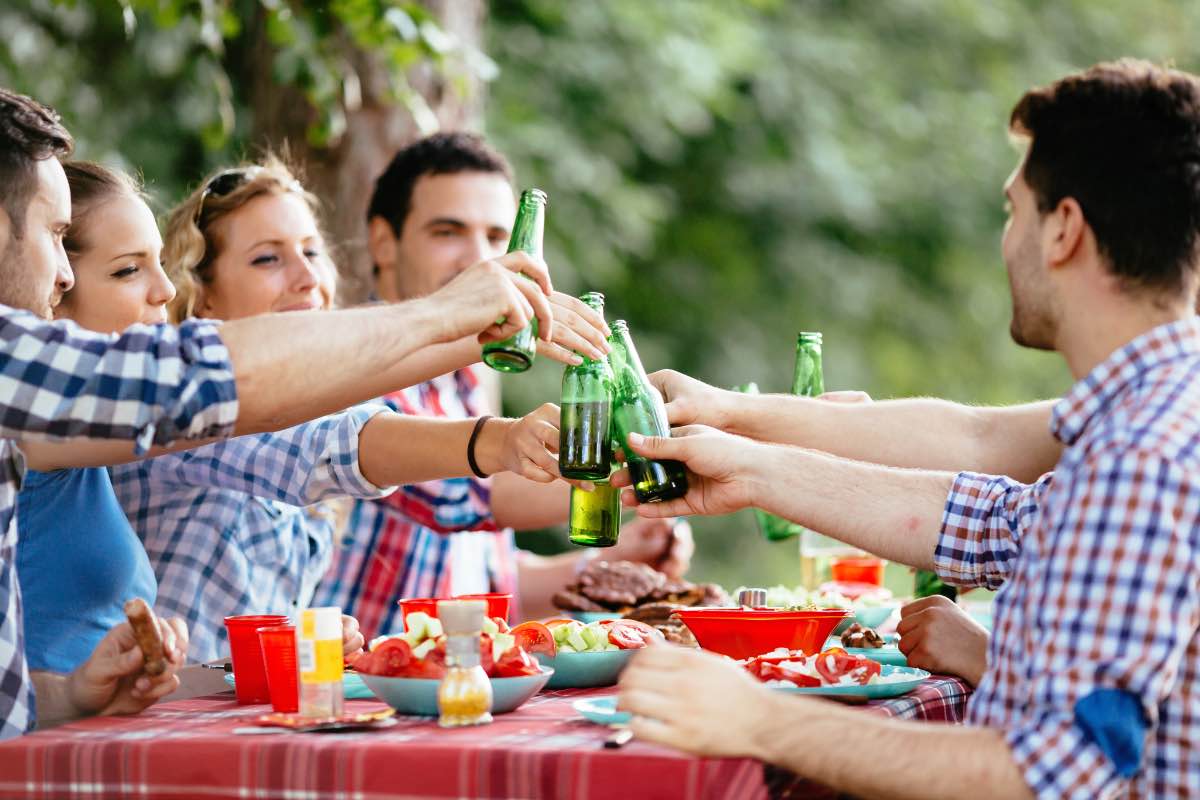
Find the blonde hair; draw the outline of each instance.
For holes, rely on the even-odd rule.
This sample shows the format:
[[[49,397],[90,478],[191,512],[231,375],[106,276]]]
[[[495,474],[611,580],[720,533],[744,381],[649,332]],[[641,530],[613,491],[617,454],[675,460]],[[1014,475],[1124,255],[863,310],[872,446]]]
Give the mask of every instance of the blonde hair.
[[[170,212],[164,235],[163,257],[167,273],[177,289],[177,294],[168,307],[170,318],[177,323],[195,315],[202,300],[204,288],[215,280],[214,263],[223,248],[217,223],[259,196],[294,193],[305,201],[323,237],[327,240],[321,222],[320,204],[315,195],[306,190],[297,176],[298,171],[280,156],[268,154],[262,161],[212,173],[181,203]],[[323,254],[320,288],[327,308],[332,306],[338,271],[332,260]],[[217,193],[213,186],[225,177],[238,182],[228,191]]]

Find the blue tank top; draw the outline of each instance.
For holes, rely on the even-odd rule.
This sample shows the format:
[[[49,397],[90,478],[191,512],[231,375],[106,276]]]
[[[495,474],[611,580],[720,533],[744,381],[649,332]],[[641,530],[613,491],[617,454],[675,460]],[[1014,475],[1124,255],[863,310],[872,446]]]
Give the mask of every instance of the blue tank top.
[[[48,472],[26,471],[17,502],[18,539],[16,561],[24,608],[25,649],[30,669],[68,673],[85,661],[103,636],[115,625],[124,620],[123,603],[133,597],[143,597],[152,607],[158,594],[155,576],[147,555],[117,501],[106,468],[76,468]]]

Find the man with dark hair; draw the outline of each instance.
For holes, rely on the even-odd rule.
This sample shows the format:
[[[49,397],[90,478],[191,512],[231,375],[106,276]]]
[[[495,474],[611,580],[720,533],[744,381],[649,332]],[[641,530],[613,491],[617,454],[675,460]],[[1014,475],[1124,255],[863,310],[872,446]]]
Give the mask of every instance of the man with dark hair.
[[[1194,76],[1132,60],[1100,65],[1026,94],[1012,111],[1011,131],[1028,146],[1005,188],[1010,211],[1002,246],[1013,298],[1012,336],[1028,346],[1060,352],[1078,382],[1054,408],[1050,426],[1063,451],[1053,472],[1030,484],[992,475],[901,470],[735,436],[703,425],[717,421],[736,431],[756,399],[716,404],[733,415],[717,420],[705,401],[717,391],[677,374],[657,374],[674,423],[688,423],[670,439],[631,438],[630,447],[648,457],[684,460],[695,478],[685,499],[638,508],[640,514],[720,513],[756,505],[893,560],[938,572],[947,583],[999,589],[987,668],[968,707],[966,728],[888,722],[812,701],[772,694],[735,665],[709,656],[656,648],[637,658],[622,678],[621,705],[633,712],[638,737],[709,755],[749,755],[777,763],[856,796],[953,797],[1188,797],[1200,790],[1200,349],[1200,323],[1194,315],[1200,242],[1200,82]],[[757,411],[782,417],[786,409],[764,403]]]
[[[546,266],[519,253],[475,264],[431,297],[409,303],[346,311],[263,316],[220,325],[192,320],[181,326],[136,326],[119,337],[88,334],[72,324],[44,320],[73,281],[61,238],[70,223],[70,194],[59,157],[70,150],[70,138],[52,111],[21,95],[0,88],[0,345],[0,739],[20,734],[34,724],[34,684],[43,721],[94,712],[121,713],[139,709],[178,685],[173,673],[158,681],[141,675],[142,659],[128,625],[117,626],[86,663],[69,676],[41,673],[31,681],[25,660],[20,598],[14,566],[15,498],[23,470],[19,441],[31,437],[85,437],[113,442],[71,442],[67,466],[106,465],[141,457],[156,447],[191,445],[216,437],[275,430],[323,415],[427,377],[420,348],[470,337],[475,343],[509,335],[537,315],[549,331],[554,323],[546,295],[552,291]]]
[[[535,617],[555,614],[550,598],[572,580],[590,553],[543,557],[516,551],[511,528],[532,529],[565,522],[569,507],[568,486],[536,484],[510,473],[485,479],[461,478],[403,487],[387,500],[356,502],[331,571],[317,592],[320,603],[339,606],[357,618],[368,637],[400,629],[398,598],[520,590],[522,616]],[[447,131],[421,139],[399,151],[377,181],[368,210],[368,243],[375,267],[375,293],[393,303],[434,293],[474,260],[495,257],[505,251],[516,210],[510,165],[477,134]],[[472,345],[445,360],[446,374],[383,399],[404,413],[456,418],[497,412],[500,403],[497,374],[479,364],[480,348]],[[687,571],[693,544],[687,523],[640,521],[627,525],[617,546],[604,551],[604,558],[644,561],[677,578]],[[569,318],[587,308],[575,297],[554,293],[555,317]],[[556,344],[541,342],[538,352],[564,359],[569,351]]]

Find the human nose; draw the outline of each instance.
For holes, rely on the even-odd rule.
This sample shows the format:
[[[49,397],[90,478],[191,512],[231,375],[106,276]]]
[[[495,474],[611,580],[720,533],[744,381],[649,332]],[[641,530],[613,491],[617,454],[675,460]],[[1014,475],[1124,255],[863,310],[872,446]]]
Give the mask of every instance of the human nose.
[[[153,306],[161,306],[170,303],[176,295],[176,288],[164,271],[159,268],[153,278],[147,298],[148,303]]]

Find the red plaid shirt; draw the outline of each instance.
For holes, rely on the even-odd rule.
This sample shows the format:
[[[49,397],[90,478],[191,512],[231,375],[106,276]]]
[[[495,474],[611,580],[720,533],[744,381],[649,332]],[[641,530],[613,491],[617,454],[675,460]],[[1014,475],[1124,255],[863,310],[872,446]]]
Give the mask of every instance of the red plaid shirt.
[[[1054,410],[1052,431],[1067,447],[1054,472],[1030,486],[997,477],[961,473],[949,494],[935,557],[940,576],[959,585],[999,587],[987,671],[969,704],[968,722],[1003,729],[1014,758],[1038,797],[1177,797],[1200,794],[1200,322],[1193,319],[1155,328],[1118,350],[1075,385]]]
[[[346,528],[334,552],[332,566],[316,592],[315,605],[335,605],[357,618],[367,638],[394,632],[401,628],[398,600],[409,597],[445,597],[458,594],[516,590],[516,550],[511,529],[497,529],[490,509],[490,481],[464,477],[402,486],[394,494],[379,500],[355,501]],[[387,396],[383,400],[400,413],[437,417],[466,418],[486,413],[488,403],[475,370],[483,367],[475,365]]]

